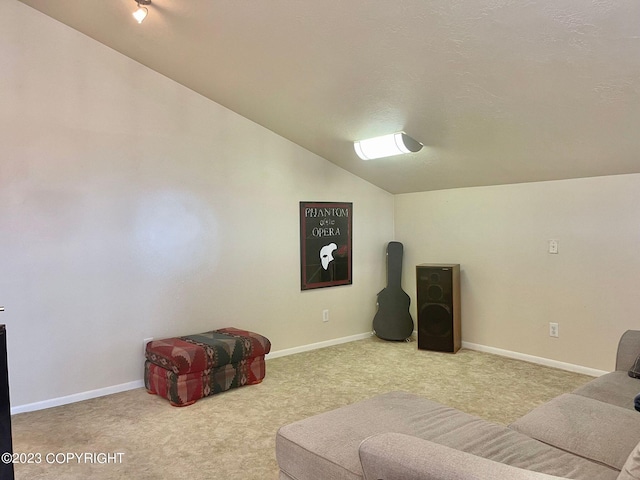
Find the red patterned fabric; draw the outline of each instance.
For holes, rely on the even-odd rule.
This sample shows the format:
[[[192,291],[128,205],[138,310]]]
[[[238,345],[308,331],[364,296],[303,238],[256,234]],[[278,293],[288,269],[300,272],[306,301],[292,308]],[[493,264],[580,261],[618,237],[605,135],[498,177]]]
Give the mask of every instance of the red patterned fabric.
[[[231,327],[215,330],[217,332],[247,339],[251,342],[251,356],[263,356],[269,353],[271,345],[269,340],[265,337],[257,333]]]
[[[256,333],[231,327],[203,333],[180,337],[157,340],[148,343],[146,349],[146,357],[150,361],[177,374],[183,374],[202,371],[231,363],[235,363],[243,359],[259,356],[263,356],[270,351],[270,341],[265,337]]]
[[[149,361],[165,369],[172,371],[177,374],[186,374],[194,371],[201,372],[207,367],[206,363],[206,353],[205,349],[198,345],[186,341],[180,338],[167,338],[169,339],[155,340],[148,343],[146,349],[146,356]]]
[[[146,358],[144,376],[145,385],[149,393],[157,394],[169,400],[173,406],[188,406],[201,398],[236,387],[260,383],[265,376],[265,364],[264,357],[270,350],[271,345],[268,338],[253,332],[231,327],[177,338],[170,338],[149,342],[146,347]]]
[[[189,406],[204,397],[242,386],[258,384],[264,379],[266,373],[264,356],[243,360],[235,364],[229,364],[200,372],[178,375],[171,371],[147,361],[145,363],[144,382],[148,392],[168,399],[173,406]]]

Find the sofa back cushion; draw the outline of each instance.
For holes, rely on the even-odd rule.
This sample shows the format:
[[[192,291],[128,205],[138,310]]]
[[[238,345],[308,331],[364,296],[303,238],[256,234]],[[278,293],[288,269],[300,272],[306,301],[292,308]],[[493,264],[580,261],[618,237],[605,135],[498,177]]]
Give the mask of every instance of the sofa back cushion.
[[[640,480],[640,442],[636,447],[630,454],[621,471],[617,479],[618,480]]]
[[[637,412],[578,395],[570,394],[563,394],[536,408],[510,425],[512,429],[562,450],[587,459],[603,464],[620,471],[627,460],[629,452],[634,449],[640,440],[640,416]]]

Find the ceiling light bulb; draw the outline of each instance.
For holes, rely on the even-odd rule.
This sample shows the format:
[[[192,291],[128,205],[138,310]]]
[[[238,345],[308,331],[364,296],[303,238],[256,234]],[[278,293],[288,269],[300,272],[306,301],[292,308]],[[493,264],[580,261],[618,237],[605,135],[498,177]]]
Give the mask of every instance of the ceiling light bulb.
[[[361,159],[366,160],[417,152],[422,148],[422,144],[407,135],[403,132],[399,132],[354,142],[354,148],[356,152]]]
[[[139,6],[137,10],[133,12],[133,16],[140,25],[146,17],[148,13],[148,8]]]

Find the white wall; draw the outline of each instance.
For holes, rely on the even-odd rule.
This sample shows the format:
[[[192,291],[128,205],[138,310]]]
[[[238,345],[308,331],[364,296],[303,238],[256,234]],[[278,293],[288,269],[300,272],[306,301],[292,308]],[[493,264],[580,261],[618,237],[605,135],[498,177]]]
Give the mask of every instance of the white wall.
[[[7,306],[0,319],[8,327],[11,394],[13,407],[139,381],[142,371],[142,339],[189,333],[231,325],[257,330],[270,338],[276,351],[370,331],[376,293],[385,285],[384,247],[394,236],[405,245],[403,286],[412,297],[412,315],[416,318],[414,265],[426,262],[462,263],[463,341],[610,371],[618,337],[626,328],[640,328],[640,301],[636,291],[640,268],[640,175],[634,175],[398,195],[394,197],[282,138],[14,0],[0,1],[0,305]],[[352,201],[354,205],[354,285],[300,292],[299,280],[298,202],[302,200]],[[560,339],[548,338],[548,322],[560,323]],[[560,254],[546,254],[548,239],[559,239]],[[330,308],[331,322],[321,322],[321,310]]]
[[[7,306],[0,319],[8,327],[11,399],[14,407],[141,380],[142,374],[142,340],[232,326],[258,331],[271,338],[275,351],[370,331],[377,293],[385,284],[384,247],[393,236],[393,197],[294,144],[18,2],[9,0],[0,2],[0,260],[0,305]],[[301,200],[353,202],[353,285],[300,292],[298,204]],[[330,308],[330,323],[321,322],[321,310]]]
[[[412,313],[416,319],[415,265],[422,263],[460,263],[462,271],[462,337],[463,341],[602,370],[613,370],[618,337],[627,329],[640,327],[640,296],[638,292],[640,267],[640,175],[617,176],[489,187],[458,189],[396,196],[395,217],[396,239],[405,245],[404,289],[412,296]],[[548,239],[559,240],[559,255],[547,254]],[[559,322],[559,338],[549,338],[549,322]]]

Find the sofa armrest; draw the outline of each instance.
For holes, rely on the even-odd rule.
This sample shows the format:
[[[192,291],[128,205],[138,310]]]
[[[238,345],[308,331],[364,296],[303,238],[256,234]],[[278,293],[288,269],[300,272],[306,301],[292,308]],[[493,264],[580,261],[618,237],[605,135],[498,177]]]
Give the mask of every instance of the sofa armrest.
[[[384,433],[369,437],[360,444],[359,453],[365,480],[492,480],[499,479],[522,480],[556,480],[562,478],[513,467],[477,456],[413,436],[397,433]]]
[[[619,342],[617,351],[616,362],[616,371],[627,371],[632,368],[636,359],[640,353],[640,330],[627,330],[622,336]]]

